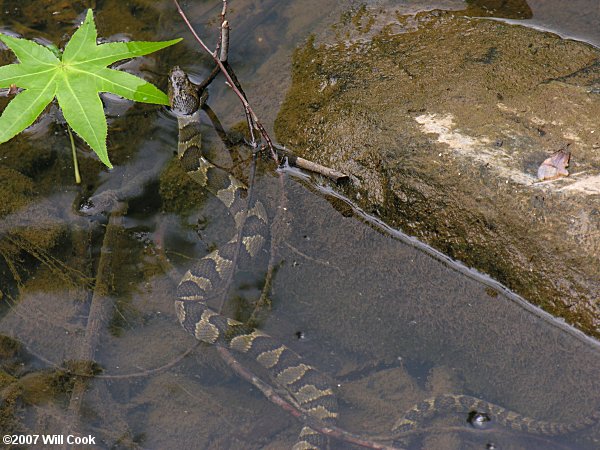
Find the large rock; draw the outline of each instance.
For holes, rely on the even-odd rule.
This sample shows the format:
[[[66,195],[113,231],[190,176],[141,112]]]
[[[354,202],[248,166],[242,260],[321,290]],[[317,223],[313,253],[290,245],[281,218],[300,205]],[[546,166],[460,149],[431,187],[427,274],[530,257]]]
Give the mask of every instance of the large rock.
[[[275,125],[278,139],[306,157],[350,174],[352,180],[343,190],[360,205],[397,227],[498,280],[531,301],[594,336],[600,337],[600,161],[598,119],[600,112],[600,54],[594,47],[520,26],[436,11],[398,19],[405,32],[392,32],[389,26],[370,38],[316,46],[313,39],[295,53],[292,85]],[[538,183],[537,167],[568,141],[572,152],[569,177]]]

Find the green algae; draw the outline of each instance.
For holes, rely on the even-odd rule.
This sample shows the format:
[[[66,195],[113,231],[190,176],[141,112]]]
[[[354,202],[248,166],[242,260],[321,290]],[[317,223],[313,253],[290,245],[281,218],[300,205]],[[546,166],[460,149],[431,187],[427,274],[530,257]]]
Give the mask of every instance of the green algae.
[[[160,179],[160,195],[163,202],[163,208],[165,212],[189,213],[200,205],[206,197],[206,190],[196,182],[192,180],[182,167],[178,160],[174,159],[161,174]]]
[[[66,394],[71,391],[73,376],[61,369],[39,369],[35,370],[30,367],[29,359],[20,342],[4,335],[0,335],[0,399],[0,426],[4,432],[12,433],[25,431],[22,416],[24,408],[28,405],[41,405],[51,402],[63,402]]]
[[[0,197],[5,200],[0,204],[0,217],[19,210],[25,207],[30,201],[33,196],[34,190],[34,183],[30,178],[10,168],[0,166]]]

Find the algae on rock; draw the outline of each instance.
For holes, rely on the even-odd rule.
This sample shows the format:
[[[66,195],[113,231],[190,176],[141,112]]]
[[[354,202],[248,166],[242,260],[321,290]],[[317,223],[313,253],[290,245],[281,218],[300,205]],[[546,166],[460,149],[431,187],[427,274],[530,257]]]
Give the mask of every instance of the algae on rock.
[[[600,160],[597,119],[600,115],[599,51],[591,46],[520,26],[435,11],[411,17],[413,28],[397,35],[385,28],[367,42],[345,42],[316,46],[313,39],[294,54],[292,85],[275,125],[278,140],[308,158],[352,175],[345,193],[368,211],[451,256],[494,277],[525,298],[592,335],[600,337],[600,214],[596,201],[600,194]],[[566,142],[572,142],[571,177],[539,184],[535,175],[540,163]]]

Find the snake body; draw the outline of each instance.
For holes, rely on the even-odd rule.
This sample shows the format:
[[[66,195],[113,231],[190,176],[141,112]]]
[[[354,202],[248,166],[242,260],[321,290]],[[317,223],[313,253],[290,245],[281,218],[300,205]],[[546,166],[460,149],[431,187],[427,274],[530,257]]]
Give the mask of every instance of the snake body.
[[[206,302],[224,291],[235,269],[236,262],[250,261],[261,252],[268,236],[268,217],[264,205],[258,200],[246,201],[246,187],[233,176],[211,164],[204,156],[201,149],[201,134],[199,116],[203,100],[199,98],[195,87],[180,68],[174,67],[169,75],[169,96],[173,113],[177,116],[179,133],[178,146],[178,156],[183,167],[189,176],[213,194],[227,207],[235,222],[235,234],[227,243],[207,255],[185,273],[178,286],[175,307],[180,324],[198,340],[230,349],[250,356],[268,371],[276,384],[284,389],[300,409],[306,414],[328,424],[333,424],[337,416],[337,402],[332,389],[324,376],[311,366],[305,363],[300,356],[265,333],[225,316],[210,308]],[[305,425],[293,450],[319,450],[326,445],[325,437]]]
[[[555,436],[567,434],[582,430],[597,423],[600,419],[600,407],[588,415],[582,415],[578,421],[569,423],[545,421],[528,417],[487,401],[471,396],[459,394],[444,394],[421,401],[417,404],[395,423],[393,431],[401,434],[420,428],[423,422],[441,412],[446,411],[483,415],[486,421],[491,421],[497,423],[506,428],[537,435]]]
[[[199,98],[195,87],[181,69],[175,67],[169,75],[169,94],[172,110],[177,117],[179,130],[178,157],[187,174],[213,194],[227,207],[235,222],[235,234],[227,243],[203,258],[185,273],[178,286],[175,307],[180,324],[198,340],[230,349],[250,356],[267,369],[276,384],[283,388],[303,412],[327,425],[333,425],[338,415],[338,406],[333,391],[323,375],[302,360],[300,356],[265,333],[225,316],[210,308],[207,302],[225,290],[238,262],[250,261],[261,252],[268,236],[268,217],[264,205],[258,200],[246,199],[246,187],[233,176],[211,164],[202,154],[199,116],[203,100]],[[465,395],[446,394],[421,401],[396,422],[392,430],[400,434],[419,428],[424,421],[443,411],[449,411],[477,413],[508,428],[533,434],[556,435],[572,433],[600,421],[600,408],[574,423],[559,423],[533,419],[480,399]],[[327,446],[324,437],[305,425],[293,450],[318,450]]]

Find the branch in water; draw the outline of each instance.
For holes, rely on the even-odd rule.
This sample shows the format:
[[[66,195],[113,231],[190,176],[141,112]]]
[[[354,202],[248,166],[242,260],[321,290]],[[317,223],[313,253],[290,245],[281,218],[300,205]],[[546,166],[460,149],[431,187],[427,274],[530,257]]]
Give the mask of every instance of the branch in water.
[[[323,424],[317,419],[308,416],[296,407],[277,394],[274,389],[240,364],[225,347],[217,347],[221,356],[234,371],[242,378],[251,383],[262,392],[264,396],[272,402],[320,433],[334,438],[370,449],[387,450],[404,450],[399,447],[394,447],[368,440],[335,426],[331,426]]]
[[[275,149],[278,155],[282,159],[287,158],[288,163],[292,166],[295,167],[323,175],[338,183],[349,179],[348,175],[325,166],[297,156],[292,152],[280,146],[276,146]]]
[[[225,77],[230,87],[239,98],[248,114],[263,138],[266,142],[271,152],[271,155],[275,162],[279,165],[279,161],[273,146],[272,140],[259,120],[254,111],[249,104],[246,98],[238,88],[224,64],[220,59],[216,52],[212,52],[199,36],[196,32],[181,8],[177,0],[173,0],[174,3],[180,15],[190,30],[196,40],[201,46],[213,59]],[[225,11],[226,2],[223,10]]]
[[[199,89],[204,89],[212,82],[219,72],[222,72],[226,79],[228,84],[243,104],[245,112],[248,118],[250,131],[255,127],[260,133],[270,151],[273,160],[279,165],[279,161],[283,156],[287,157],[290,165],[303,169],[324,175],[336,182],[348,179],[347,175],[324,166],[296,156],[290,151],[274,146],[272,141],[266,130],[251,107],[243,90],[233,70],[228,62],[229,38],[229,24],[225,17],[227,9],[227,1],[223,0],[223,8],[221,14],[221,23],[219,45],[220,52],[212,52],[195,31],[180,6],[177,0],[173,0],[176,7],[180,15],[194,37],[204,50],[212,57],[216,64],[216,66],[208,77],[200,84]]]

